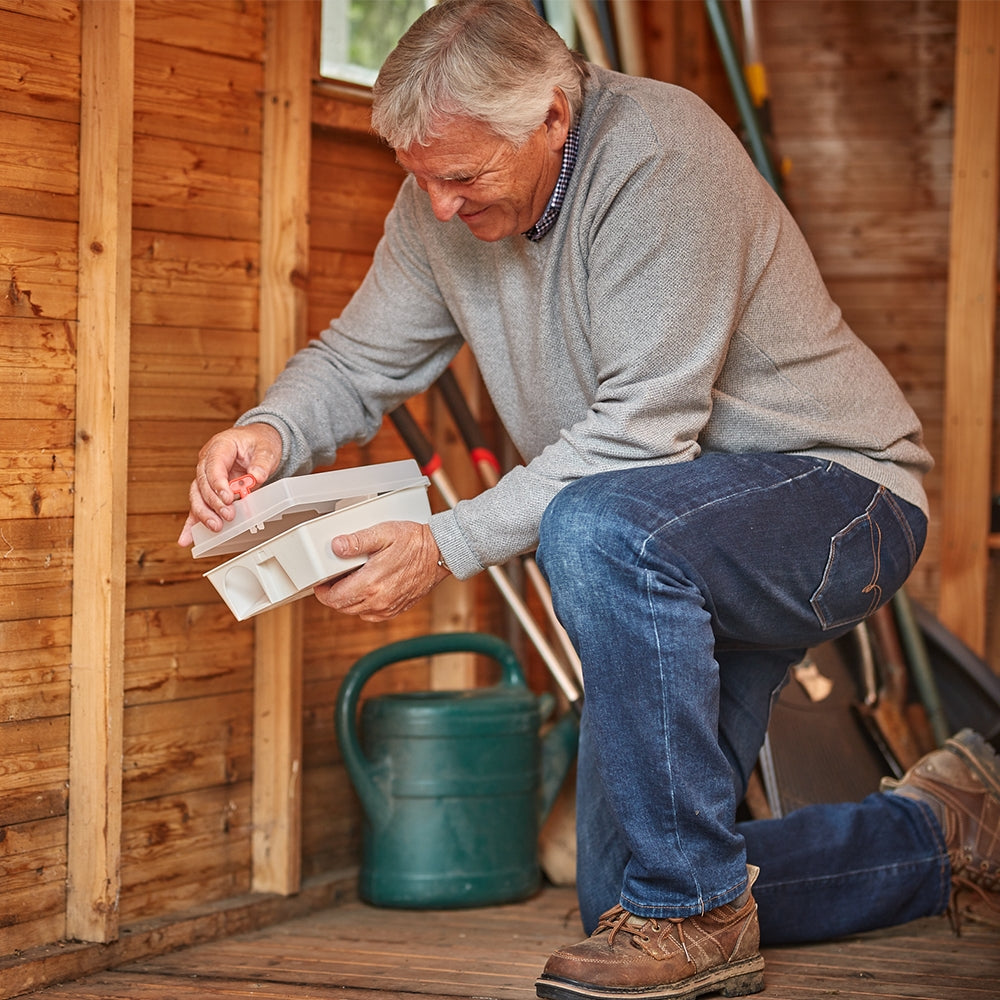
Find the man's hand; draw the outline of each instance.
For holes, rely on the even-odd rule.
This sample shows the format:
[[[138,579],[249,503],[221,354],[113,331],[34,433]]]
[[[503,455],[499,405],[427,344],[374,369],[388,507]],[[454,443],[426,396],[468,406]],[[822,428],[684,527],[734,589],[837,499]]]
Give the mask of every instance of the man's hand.
[[[189,489],[190,511],[177,543],[186,547],[193,543],[192,528],[195,523],[204,523],[211,531],[220,531],[226,521],[231,521],[235,515],[232,505],[235,497],[229,486],[230,481],[247,474],[254,476],[258,484],[263,484],[280,464],[282,447],[279,433],[268,424],[251,424],[244,427],[231,428],[212,437],[200,450],[195,477]]]
[[[337,536],[331,542],[333,551],[338,557],[347,558],[365,554],[369,557],[364,565],[336,580],[313,588],[318,600],[332,609],[372,622],[384,621],[412,607],[450,572],[439,563],[440,553],[427,524],[404,521],[390,521],[353,533]]]

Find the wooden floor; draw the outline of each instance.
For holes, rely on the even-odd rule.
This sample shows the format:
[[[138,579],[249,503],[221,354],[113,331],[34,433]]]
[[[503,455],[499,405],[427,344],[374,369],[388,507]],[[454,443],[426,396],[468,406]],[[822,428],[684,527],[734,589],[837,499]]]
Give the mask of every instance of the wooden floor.
[[[354,902],[262,930],[168,954],[28,995],[35,1000],[209,1000],[216,998],[254,998],[261,1000],[382,1000],[459,997],[481,1000],[527,1000],[534,997],[533,981],[553,948],[581,937],[572,890],[548,888],[529,901],[482,910],[416,912],[380,909]],[[967,923],[957,939],[945,918],[932,918],[901,927],[828,944],[765,950],[766,986],[761,998],[808,1000],[834,996],[841,1000],[902,997],[918,1000],[994,1000],[1000,996],[1000,928]]]

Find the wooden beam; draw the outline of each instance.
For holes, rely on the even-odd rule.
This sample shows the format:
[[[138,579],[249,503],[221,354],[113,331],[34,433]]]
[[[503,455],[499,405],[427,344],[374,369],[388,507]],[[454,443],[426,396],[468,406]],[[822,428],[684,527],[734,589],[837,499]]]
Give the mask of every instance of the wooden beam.
[[[959,3],[955,91],[955,114],[946,346],[943,466],[941,582],[938,614],[944,624],[980,655],[985,653],[991,479],[994,348],[997,278],[998,169],[1000,158],[1000,4],[963,0]]]
[[[307,313],[306,290],[309,239],[308,220],[311,128],[310,122],[314,5],[310,0],[268,0],[265,9],[265,76],[262,172],[259,386],[262,394],[305,338]],[[253,809],[253,888],[258,892],[297,893],[301,879],[302,612],[297,602],[262,615],[256,622]]]
[[[641,76],[647,75],[647,67],[639,6],[639,0],[617,0],[611,5],[621,55],[622,71],[630,75]]]
[[[450,480],[460,497],[473,497],[485,489],[475,471],[464,444],[439,393],[434,390],[431,394],[431,436]],[[449,576],[431,592],[431,630],[436,632],[473,631],[477,628],[476,580],[462,581]],[[431,658],[430,683],[432,688],[444,690],[471,687],[476,684],[476,654],[449,654]],[[452,366],[474,413],[479,413],[478,389],[480,384],[475,362],[468,348],[463,348],[452,362]]]
[[[115,3],[87,0],[81,5],[81,96],[77,362],[70,730],[67,937],[106,943],[117,938],[120,862],[127,465],[129,374],[134,28],[134,0]]]

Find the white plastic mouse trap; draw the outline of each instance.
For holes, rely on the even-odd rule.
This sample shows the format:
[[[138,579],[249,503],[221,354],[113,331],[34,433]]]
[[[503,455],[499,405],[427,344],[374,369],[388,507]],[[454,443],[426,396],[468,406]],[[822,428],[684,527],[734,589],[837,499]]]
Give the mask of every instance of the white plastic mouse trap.
[[[364,563],[364,556],[344,560],[334,555],[330,544],[333,536],[360,530],[386,521],[399,520],[427,523],[431,515],[427,491],[429,482],[413,459],[283,479],[255,489],[242,479],[235,485],[234,518],[216,533],[199,523],[193,527],[193,557],[241,553],[204,573],[239,621],[310,594],[315,585],[332,579]]]

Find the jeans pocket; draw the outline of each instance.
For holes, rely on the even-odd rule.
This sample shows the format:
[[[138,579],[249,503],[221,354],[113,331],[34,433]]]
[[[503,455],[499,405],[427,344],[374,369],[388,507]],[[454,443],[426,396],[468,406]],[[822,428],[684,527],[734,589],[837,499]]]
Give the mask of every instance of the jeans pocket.
[[[894,594],[912,570],[919,552],[919,547],[900,504],[890,492],[880,486],[866,510],[831,538],[828,556],[822,580],[810,602],[823,629],[828,630],[854,624],[863,620]]]

